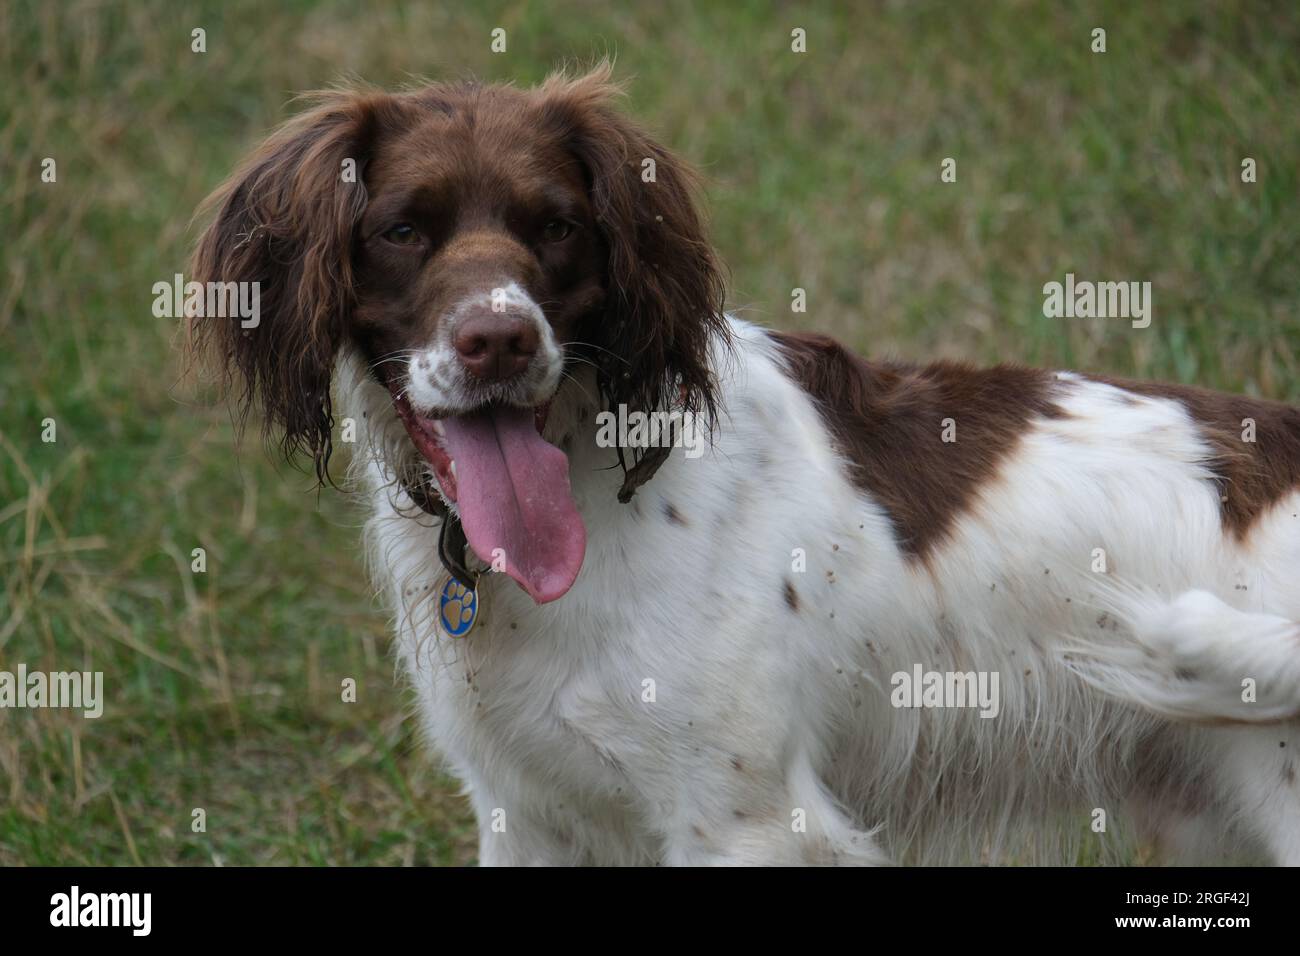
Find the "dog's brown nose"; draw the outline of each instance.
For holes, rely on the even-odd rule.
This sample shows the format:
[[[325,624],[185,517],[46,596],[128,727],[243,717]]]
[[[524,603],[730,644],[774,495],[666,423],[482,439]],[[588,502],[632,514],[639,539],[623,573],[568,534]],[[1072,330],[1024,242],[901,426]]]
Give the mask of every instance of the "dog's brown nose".
[[[540,339],[534,323],[513,315],[489,313],[470,316],[461,322],[453,337],[453,345],[466,369],[477,378],[490,382],[502,381],[522,373],[539,347]]]

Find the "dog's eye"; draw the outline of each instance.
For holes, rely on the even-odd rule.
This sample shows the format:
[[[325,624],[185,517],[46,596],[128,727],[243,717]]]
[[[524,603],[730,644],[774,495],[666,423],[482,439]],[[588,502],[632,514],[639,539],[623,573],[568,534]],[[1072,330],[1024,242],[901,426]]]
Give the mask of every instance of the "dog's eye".
[[[390,228],[383,234],[383,238],[392,243],[399,245],[413,245],[420,241],[420,235],[410,223],[401,223]]]
[[[571,234],[573,227],[571,223],[562,219],[553,219],[546,222],[543,228],[542,237],[545,242],[558,242],[563,240]]]

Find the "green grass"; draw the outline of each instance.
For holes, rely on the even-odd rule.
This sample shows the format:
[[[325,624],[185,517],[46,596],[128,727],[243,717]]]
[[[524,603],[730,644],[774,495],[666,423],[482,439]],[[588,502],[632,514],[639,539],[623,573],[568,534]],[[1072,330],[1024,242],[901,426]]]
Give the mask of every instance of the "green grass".
[[[384,623],[357,564],[357,512],[338,492],[315,493],[306,474],[273,463],[252,438],[234,455],[228,413],[178,387],[173,324],[151,316],[152,284],[185,269],[191,211],[242,154],[287,114],[291,95],[354,74],[383,85],[468,74],[532,84],[559,63],[612,54],[631,87],[628,107],[706,174],[716,243],[732,271],[732,304],[762,323],[824,329],[875,355],[1016,360],[1194,382],[1300,400],[1299,12],[1291,2],[1186,4],[776,4],[612,3],[354,4],[109,2],[0,3],[0,668],[104,670],[108,705],[98,722],[60,711],[0,711],[0,864],[447,863],[474,859],[472,824],[454,785],[424,759],[394,680]],[[1156,317],[1145,331],[1116,320],[1045,320],[1040,288],[1070,270],[1082,278],[1152,281]],[[789,30],[807,29],[809,53],[789,53]],[[790,315],[791,288],[808,290],[808,314]],[[1107,28],[1108,53],[1088,51],[1093,26]],[[489,52],[490,29],[508,30],[508,53]],[[958,183],[939,182],[941,159],[957,158]],[[207,549],[208,573],[189,573],[193,547]],[[207,54],[189,51],[193,27],[207,29]],[[1260,181],[1241,183],[1240,161],[1255,158]],[[339,700],[344,677],[358,680],[358,703]],[[40,182],[40,161],[56,158],[58,182]],[[207,810],[207,833],[190,832],[194,807]],[[45,417],[57,422],[57,442],[40,442]]]

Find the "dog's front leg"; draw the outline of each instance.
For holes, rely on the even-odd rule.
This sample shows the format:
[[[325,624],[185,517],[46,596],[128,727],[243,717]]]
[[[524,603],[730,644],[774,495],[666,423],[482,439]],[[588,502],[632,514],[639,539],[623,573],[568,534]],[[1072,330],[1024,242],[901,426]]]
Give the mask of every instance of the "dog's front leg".
[[[479,865],[484,866],[564,866],[578,863],[573,845],[565,843],[554,830],[533,815],[504,806],[490,795],[483,795],[482,799],[475,797],[474,802],[479,834]]]

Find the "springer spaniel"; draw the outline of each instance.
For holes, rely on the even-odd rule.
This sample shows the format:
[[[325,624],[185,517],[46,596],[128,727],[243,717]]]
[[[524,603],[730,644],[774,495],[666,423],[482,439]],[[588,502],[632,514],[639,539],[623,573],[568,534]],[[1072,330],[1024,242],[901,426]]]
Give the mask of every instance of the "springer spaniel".
[[[1125,860],[1142,844],[1174,859],[1300,861],[1300,409],[1211,391],[1017,367],[917,366],[865,361],[822,335],[772,332],[723,313],[723,280],[693,203],[691,172],[610,105],[616,91],[604,66],[583,77],[554,76],[538,89],[444,84],[404,93],[333,92],[272,136],[209,200],[215,213],[192,261],[197,281],[259,283],[260,322],[192,318],[193,345],[217,357],[287,452],[307,451],[324,481],[337,426],[358,429],[352,464],[368,502],[368,561],[392,611],[399,655],[427,736],[465,786],[480,824],[480,861],[491,864],[826,863]]]

